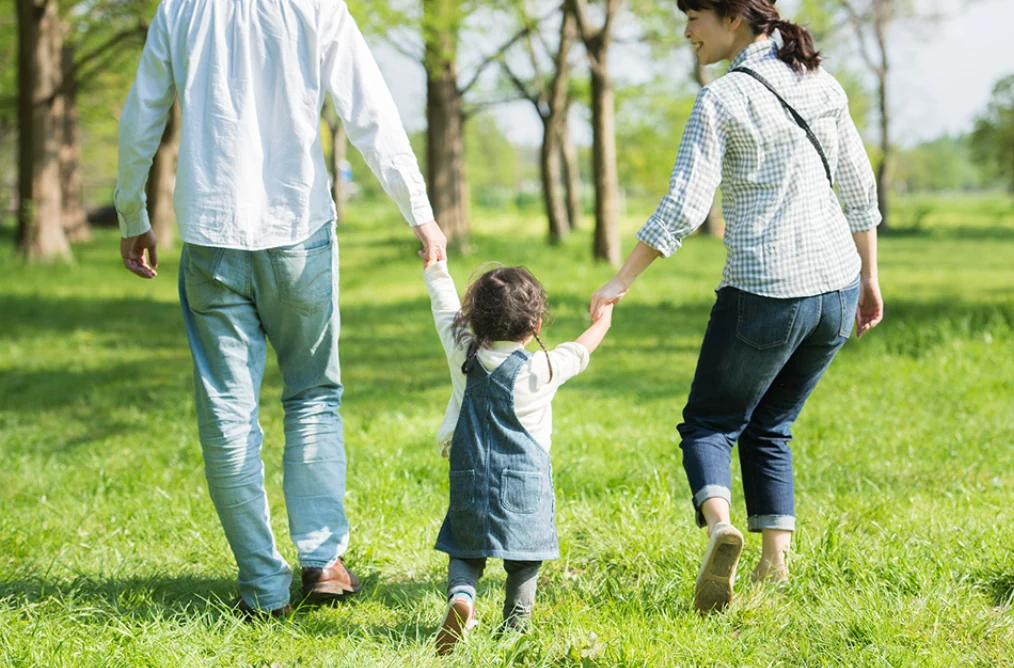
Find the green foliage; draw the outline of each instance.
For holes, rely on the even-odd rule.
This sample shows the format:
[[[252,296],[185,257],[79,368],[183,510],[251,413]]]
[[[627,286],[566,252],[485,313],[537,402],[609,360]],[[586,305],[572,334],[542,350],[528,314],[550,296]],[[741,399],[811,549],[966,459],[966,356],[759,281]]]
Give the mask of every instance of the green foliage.
[[[1001,180],[1014,192],[1014,73],[1000,80],[995,86],[992,97],[984,113],[976,120],[972,136],[972,143],[976,156],[986,164],[997,177]]]
[[[685,125],[690,115],[696,96],[689,86],[679,87],[664,79],[659,79],[644,86],[622,89],[618,92],[617,141],[617,158],[620,181],[624,188],[634,193],[642,193],[659,196],[668,191],[669,178],[679,147]]]
[[[984,186],[984,178],[981,168],[974,162],[968,136],[944,137],[923,143],[911,149],[899,151],[896,158],[895,167],[894,184],[897,189],[915,192],[959,190],[963,191],[979,189]]]
[[[782,593],[738,583],[738,600],[728,614],[699,618],[689,606],[705,537],[694,524],[674,426],[689,389],[724,255],[720,240],[694,236],[677,255],[645,273],[617,309],[611,331],[586,372],[567,384],[554,403],[554,469],[562,559],[547,563],[540,577],[533,634],[523,638],[496,635],[505,575],[494,560],[479,588],[479,629],[453,657],[438,661],[431,645],[442,609],[446,558],[431,547],[446,508],[447,468],[433,441],[449,392],[446,363],[435,334],[411,236],[393,207],[353,207],[341,228],[343,410],[349,470],[347,504],[352,530],[348,561],[366,582],[357,600],[335,608],[301,609],[288,621],[243,624],[225,606],[236,595],[234,562],[207,493],[192,399],[192,366],[176,297],[177,256],[165,254],[158,279],[142,282],[119,268],[116,232],[103,231],[76,252],[77,262],[56,272],[0,254],[0,454],[0,664],[16,666],[637,666],[924,666],[1007,665],[1014,654],[1014,435],[1012,338],[1014,334],[1014,212],[1008,199],[898,199],[898,224],[920,207],[932,207],[921,234],[900,234],[881,241],[881,272],[888,317],[878,329],[845,345],[793,428],[798,510],[790,586]],[[450,262],[460,288],[480,263],[493,260],[525,264],[546,284],[555,320],[544,332],[549,345],[572,339],[585,328],[587,299],[612,273],[586,261],[591,231],[583,229],[554,250],[544,246],[544,220],[487,213],[472,235],[474,255]],[[295,566],[282,493],[283,421],[280,374],[270,354],[259,418],[265,430],[266,483],[279,550]],[[759,537],[750,535],[740,572],[746,576],[759,558]],[[734,465],[734,522],[745,524],[738,465]],[[623,224],[626,244],[647,211],[633,211]]]

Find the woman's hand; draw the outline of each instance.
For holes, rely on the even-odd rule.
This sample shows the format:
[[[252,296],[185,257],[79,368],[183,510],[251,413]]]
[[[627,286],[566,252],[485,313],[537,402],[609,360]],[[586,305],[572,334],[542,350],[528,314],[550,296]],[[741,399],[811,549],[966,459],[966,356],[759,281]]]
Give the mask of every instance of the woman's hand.
[[[610,306],[614,305],[624,297],[629,289],[629,285],[625,284],[618,274],[592,295],[591,303],[589,311],[592,320],[597,322],[604,315],[604,311]]]
[[[638,276],[656,259],[661,256],[660,252],[641,241],[638,242],[615,277],[593,294],[589,311],[593,321],[597,321],[602,315],[602,308],[608,305],[614,305],[622,299]]]
[[[883,311],[884,307],[878,280],[876,276],[868,278],[863,278],[861,282],[859,299],[856,317],[856,327],[857,337],[861,337],[866,332],[879,324],[883,318]]]

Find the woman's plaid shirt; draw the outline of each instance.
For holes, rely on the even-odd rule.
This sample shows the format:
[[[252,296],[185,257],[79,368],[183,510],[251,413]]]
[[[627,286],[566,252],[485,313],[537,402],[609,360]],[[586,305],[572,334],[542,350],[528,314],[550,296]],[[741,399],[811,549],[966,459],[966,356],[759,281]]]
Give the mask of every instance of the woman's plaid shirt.
[[[830,189],[819,155],[804,133],[772,93],[747,74],[730,72],[701,90],[687,124],[671,176],[670,189],[636,237],[668,257],[680,247],[682,241],[705,221],[717,188],[721,186],[728,255],[720,288],[730,286],[755,294],[781,298],[808,296],[840,289],[855,279],[862,266],[850,233],[872,229],[881,221],[873,172],[862,141],[849,113],[847,97],[839,83],[822,69],[801,76],[777,57],[776,42],[770,40],[752,44],[738,55],[730,68],[745,66],[758,72],[806,119],[825,152],[839,194]]]

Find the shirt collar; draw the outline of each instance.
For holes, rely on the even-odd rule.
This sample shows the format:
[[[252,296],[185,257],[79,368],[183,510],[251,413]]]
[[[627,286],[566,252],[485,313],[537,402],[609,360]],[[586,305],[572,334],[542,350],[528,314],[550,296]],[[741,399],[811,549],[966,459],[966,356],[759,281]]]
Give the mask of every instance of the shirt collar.
[[[777,49],[777,45],[773,39],[769,37],[769,39],[752,43],[741,51],[731,63],[730,69],[744,65],[748,61],[754,61],[762,59],[766,56],[774,53]]]
[[[524,347],[520,342],[508,341],[497,341],[489,344],[488,349],[497,352],[511,353]]]

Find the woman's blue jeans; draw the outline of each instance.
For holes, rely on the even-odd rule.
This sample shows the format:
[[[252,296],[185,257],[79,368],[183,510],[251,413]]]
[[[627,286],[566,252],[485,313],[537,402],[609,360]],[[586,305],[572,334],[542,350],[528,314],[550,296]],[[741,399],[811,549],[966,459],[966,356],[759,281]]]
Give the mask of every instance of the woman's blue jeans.
[[[699,526],[706,526],[699,507],[706,499],[718,497],[731,502],[731,451],[738,440],[749,531],[774,529],[795,530],[792,454],[789,446],[791,427],[823,373],[851,334],[859,297],[859,279],[840,290],[809,297],[781,299],[759,296],[730,287],[720,290],[712,310],[689,397],[678,429],[682,438],[681,447]]]

